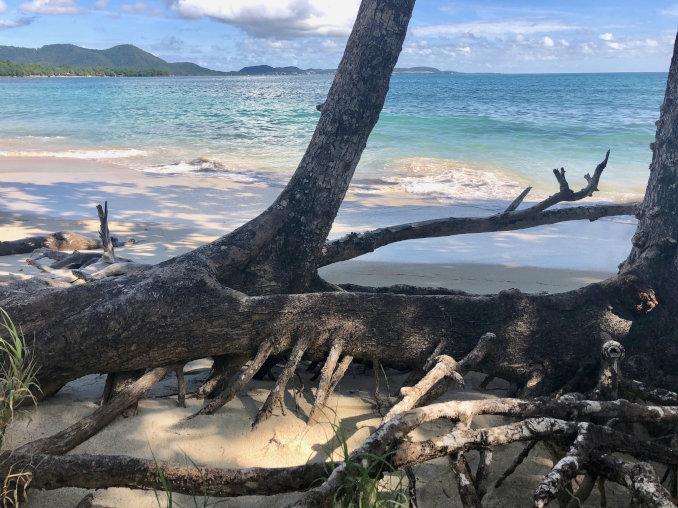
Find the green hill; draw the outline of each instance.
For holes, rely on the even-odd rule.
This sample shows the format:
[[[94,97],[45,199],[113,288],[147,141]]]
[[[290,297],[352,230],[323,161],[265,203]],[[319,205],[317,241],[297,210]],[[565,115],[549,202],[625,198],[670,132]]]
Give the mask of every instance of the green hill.
[[[20,64],[28,63],[50,66],[64,66],[84,68],[131,69],[160,69],[175,75],[224,75],[225,73],[208,69],[189,62],[170,63],[145,51],[133,45],[120,45],[104,50],[96,50],[84,48],[69,44],[54,44],[35,49],[10,46],[0,46],[0,61],[8,60]]]
[[[242,68],[238,71],[234,71],[229,74],[234,75],[298,75],[334,73],[334,70],[312,69],[301,69],[295,66],[277,67],[272,67],[268,65],[259,65],[255,66],[250,66]]]

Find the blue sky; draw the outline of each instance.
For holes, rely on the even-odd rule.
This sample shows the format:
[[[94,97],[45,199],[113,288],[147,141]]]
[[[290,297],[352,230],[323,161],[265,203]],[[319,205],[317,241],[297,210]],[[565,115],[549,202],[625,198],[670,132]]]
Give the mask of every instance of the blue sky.
[[[0,0],[0,45],[35,47],[55,43],[69,43],[101,50],[121,43],[132,43],[169,61],[191,61],[217,70],[236,70],[246,65],[260,64],[334,68],[339,61],[358,6],[358,0],[145,0],[141,1],[105,0]],[[498,1],[494,0],[457,1],[419,0],[415,9],[399,66],[425,65],[466,72],[570,72],[667,71],[678,24],[678,1],[573,0],[569,1],[529,0]]]

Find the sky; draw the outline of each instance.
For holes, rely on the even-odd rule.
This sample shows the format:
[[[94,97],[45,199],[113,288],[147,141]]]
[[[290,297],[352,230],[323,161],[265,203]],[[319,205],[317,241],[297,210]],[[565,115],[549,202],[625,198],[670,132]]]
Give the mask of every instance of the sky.
[[[298,66],[302,68],[336,68],[359,6],[358,0],[146,0],[137,2],[121,0],[0,0],[0,44],[35,48],[54,43],[69,43],[94,49],[105,49],[118,44],[133,44],[170,62],[189,61],[217,70],[237,70],[247,65]],[[589,0],[479,0],[469,1],[417,0],[398,67],[428,66],[463,72],[533,73],[538,72],[606,72],[667,71],[678,24],[678,0],[627,1]]]

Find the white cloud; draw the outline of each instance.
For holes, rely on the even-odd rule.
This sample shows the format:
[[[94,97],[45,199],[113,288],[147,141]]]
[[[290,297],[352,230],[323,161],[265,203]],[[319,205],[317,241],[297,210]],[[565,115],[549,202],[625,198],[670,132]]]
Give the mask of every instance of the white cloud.
[[[149,6],[142,2],[138,2],[134,4],[125,4],[121,5],[120,10],[121,12],[128,13],[137,14],[145,12],[149,10]]]
[[[423,26],[412,30],[413,35],[418,36],[452,35],[456,34],[469,33],[480,36],[493,36],[511,34],[518,34],[523,35],[548,32],[555,32],[579,30],[581,27],[567,24],[555,21],[536,21],[528,19],[511,19],[502,21],[477,21],[465,23]]]
[[[543,38],[543,42],[546,47],[552,47],[554,46],[554,42],[550,37],[546,36]]]
[[[216,2],[212,0],[167,0],[173,11],[182,17],[196,19],[205,17],[236,26],[253,36],[261,38],[290,38],[304,36],[347,36],[350,32],[357,13],[359,0],[281,0],[274,2],[263,0],[231,0],[227,2]]]
[[[2,0],[0,0],[0,13],[2,13],[7,10],[7,6],[5,2]]]
[[[676,5],[668,9],[660,10],[659,9],[659,13],[662,15],[674,16],[678,16],[678,5]]]
[[[599,35],[599,37],[600,39],[606,41],[611,41],[613,38],[613,36],[610,32]]]
[[[52,15],[69,14],[78,13],[78,8],[74,0],[33,0],[33,1],[20,4],[19,8],[23,11],[39,14],[48,14]]]
[[[608,42],[608,46],[614,49],[621,49],[623,46],[620,44],[616,42]]]
[[[569,47],[570,45],[570,43],[566,40],[563,39],[559,41],[560,43],[563,47]]]
[[[110,0],[97,0],[97,1],[94,6],[95,9],[106,9],[108,6]]]
[[[656,40],[650,39],[646,39],[645,42],[647,46],[652,47],[656,47],[658,46],[658,42]]]
[[[24,17],[25,18],[20,18],[12,20],[0,20],[0,30],[2,30],[20,27],[28,25],[32,22],[34,18],[30,18]]]

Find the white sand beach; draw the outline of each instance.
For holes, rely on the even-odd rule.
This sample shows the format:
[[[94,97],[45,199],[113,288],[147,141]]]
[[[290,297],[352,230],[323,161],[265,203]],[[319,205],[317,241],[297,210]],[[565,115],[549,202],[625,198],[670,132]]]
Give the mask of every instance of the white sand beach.
[[[124,167],[80,160],[0,158],[0,241],[67,230],[95,237],[98,226],[94,205],[109,201],[111,233],[121,239],[136,238],[136,245],[119,249],[120,254],[139,262],[154,263],[176,256],[235,228],[264,209],[280,191],[279,187],[240,184],[223,178],[143,174]],[[635,227],[632,220],[618,219],[569,223],[522,231],[414,241],[393,245],[366,256],[324,268],[320,273],[332,282],[371,285],[410,284],[424,286],[442,286],[483,295],[514,287],[527,292],[563,292],[610,276],[627,254]],[[119,419],[70,453],[124,454],[186,463],[186,456],[199,465],[231,467],[296,465],[325,459],[338,443],[332,443],[334,414],[328,414],[326,423],[307,428],[305,421],[316,385],[305,372],[295,394],[290,386],[287,397],[288,416],[275,416],[252,431],[251,423],[273,382],[254,381],[215,416],[202,416],[185,423],[182,418],[195,411],[203,402],[189,397],[187,409],[176,406],[174,376],[154,387],[150,397],[141,401],[139,416]],[[106,376],[92,375],[69,384],[52,398],[22,412],[8,430],[3,446],[7,450],[60,430],[95,410]],[[492,206],[443,206],[406,195],[387,200],[350,193],[331,236],[388,225],[454,215],[491,213]],[[374,379],[351,368],[329,403],[348,435],[349,446],[356,447],[377,427],[380,417],[374,406]],[[510,480],[486,497],[486,506],[525,506],[531,498],[531,489],[552,464],[545,451],[537,449]],[[420,506],[457,506],[456,490],[445,459],[423,465],[417,470]],[[158,507],[154,493],[113,489],[95,492],[95,506]],[[48,492],[30,492],[27,507],[73,507],[87,492],[81,489],[65,489]],[[495,380],[486,391],[477,388],[483,376],[470,372],[465,390],[448,392],[445,399],[495,397],[505,394],[503,382]],[[26,255],[0,257],[0,278],[29,276],[37,272],[25,263]],[[189,390],[195,389],[207,374],[210,360],[199,360],[187,366]],[[493,473],[498,478],[520,447],[510,447],[499,454]],[[226,500],[217,506],[247,507],[262,506],[262,498],[251,497]],[[393,396],[406,374],[388,369],[390,392]],[[278,506],[295,498],[290,493],[265,502],[270,506]],[[174,496],[179,506],[193,506],[193,500],[186,496]],[[420,432],[431,432],[450,424],[436,423]],[[161,506],[165,506],[165,494],[159,493]]]

